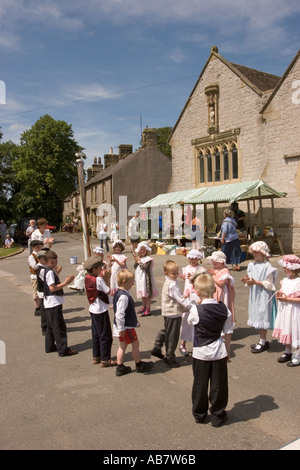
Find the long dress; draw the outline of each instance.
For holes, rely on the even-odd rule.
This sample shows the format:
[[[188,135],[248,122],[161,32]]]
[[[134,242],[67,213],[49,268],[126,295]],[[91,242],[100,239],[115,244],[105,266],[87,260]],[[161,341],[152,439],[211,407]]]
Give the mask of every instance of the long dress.
[[[135,271],[136,293],[138,299],[143,297],[150,298],[158,297],[159,293],[158,289],[157,289],[153,273],[153,260],[149,255],[144,257],[140,258],[140,263],[135,265]]]
[[[116,262],[113,262],[111,270],[111,277],[110,281],[111,295],[114,295],[117,290],[118,290],[117,277],[118,272],[127,267],[123,268]],[[128,259],[124,254],[113,254],[113,257],[122,263]]]
[[[214,294],[214,298],[218,301],[222,301],[225,304],[232,314],[232,318],[235,319],[235,312],[234,303],[235,297],[234,280],[229,271],[226,267],[219,270],[214,270],[214,277],[215,275],[220,282],[226,279],[226,281],[222,288],[215,283],[216,290]]]
[[[191,304],[197,305],[199,298],[188,276],[189,275],[193,275],[199,268],[199,266],[194,266],[188,265],[182,268],[182,272],[185,277],[184,291],[184,295],[188,296]],[[187,323],[187,319],[190,311],[186,311],[188,312],[183,313],[182,317],[181,332],[180,338],[182,341],[193,342],[194,336],[194,326]]]
[[[274,324],[277,310],[275,296],[272,295],[275,293],[275,283],[278,270],[272,266],[269,261],[264,262],[251,262],[248,264],[247,273],[249,277],[257,281],[263,282],[263,286],[256,285],[250,286],[249,300],[248,303],[248,320],[247,324],[257,329],[261,329],[265,330],[274,328]]]
[[[300,348],[300,303],[284,301],[278,301],[277,314],[273,333],[273,337],[277,338],[280,343],[285,344],[291,344],[295,348]],[[300,298],[300,278],[290,279],[287,277],[281,281],[281,291],[289,297],[293,297]]]

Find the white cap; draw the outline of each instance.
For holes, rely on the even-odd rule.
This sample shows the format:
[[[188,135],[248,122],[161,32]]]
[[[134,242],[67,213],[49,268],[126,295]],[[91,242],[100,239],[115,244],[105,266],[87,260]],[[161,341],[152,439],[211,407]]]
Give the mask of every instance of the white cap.
[[[95,253],[99,253],[103,254],[104,252],[103,248],[99,247],[97,247],[93,249],[94,254]]]
[[[146,248],[146,250],[151,252],[152,251],[150,247],[147,243],[148,242],[140,242],[137,247],[135,251],[138,254],[140,250],[142,247]]]
[[[222,263],[226,264],[226,259],[227,261],[226,255],[221,251],[216,251],[212,253],[212,255],[207,257],[207,259],[213,261]]]
[[[193,249],[189,251],[187,255],[187,258],[195,258],[199,259],[203,258],[203,254],[202,252],[198,250]]]
[[[260,252],[261,253],[267,257],[271,257],[270,252],[268,245],[263,241],[257,241],[250,245],[248,251],[250,253],[256,252]]]

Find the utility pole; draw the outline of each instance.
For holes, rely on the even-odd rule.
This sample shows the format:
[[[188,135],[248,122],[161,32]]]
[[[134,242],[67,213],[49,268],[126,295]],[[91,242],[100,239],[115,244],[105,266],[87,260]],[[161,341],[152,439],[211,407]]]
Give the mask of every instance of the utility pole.
[[[82,224],[83,235],[84,253],[84,261],[91,256],[90,240],[89,237],[87,221],[86,212],[86,200],[85,196],[84,177],[83,167],[84,163],[83,158],[81,158],[85,155],[81,152],[75,154],[76,157],[78,157],[76,161],[78,172],[78,181],[80,193],[81,218]]]

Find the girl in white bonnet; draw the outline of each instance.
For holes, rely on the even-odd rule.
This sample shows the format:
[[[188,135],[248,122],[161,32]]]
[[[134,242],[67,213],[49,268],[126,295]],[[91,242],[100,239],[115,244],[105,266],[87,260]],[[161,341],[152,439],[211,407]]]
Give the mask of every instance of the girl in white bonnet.
[[[279,342],[285,345],[285,350],[281,356],[276,360],[280,363],[286,363],[290,367],[300,366],[300,276],[300,258],[295,255],[285,255],[278,263],[284,270],[287,276],[280,282],[281,286],[280,290],[276,293],[278,304],[278,312],[273,333],[273,337],[277,338]],[[292,355],[292,347],[297,349]]]
[[[150,308],[152,298],[157,297],[159,293],[156,286],[154,277],[153,272],[153,258],[149,256],[151,253],[151,249],[146,242],[140,242],[137,247],[135,251],[134,257],[135,263],[134,262],[135,274],[136,289],[137,299],[142,298],[142,302],[143,304],[141,308],[137,313],[141,316],[147,316],[151,315]]]
[[[197,272],[206,272],[206,268],[201,268],[200,265],[202,262],[203,255],[202,251],[193,249],[188,252],[187,257],[189,261],[188,265],[182,268],[182,273],[179,277],[185,280],[184,291],[184,297],[189,299],[192,304],[197,304],[199,299],[199,298],[193,287],[193,285],[190,281],[192,276]],[[179,348],[182,355],[187,357],[189,354],[186,349],[186,342],[193,342],[193,325],[189,325],[187,322],[189,311],[188,311],[183,314],[182,318],[181,333],[180,340],[181,338],[181,343]]]
[[[277,310],[276,301],[274,294],[276,290],[275,285],[277,274],[277,268],[273,267],[269,261],[270,253],[268,246],[264,241],[258,241],[249,246],[249,253],[253,253],[254,261],[248,264],[247,273],[241,280],[245,285],[250,287],[248,307],[248,325],[258,329],[260,338],[258,343],[251,346],[251,352],[255,354],[265,351],[269,348],[269,343],[267,340],[267,329],[273,329]]]

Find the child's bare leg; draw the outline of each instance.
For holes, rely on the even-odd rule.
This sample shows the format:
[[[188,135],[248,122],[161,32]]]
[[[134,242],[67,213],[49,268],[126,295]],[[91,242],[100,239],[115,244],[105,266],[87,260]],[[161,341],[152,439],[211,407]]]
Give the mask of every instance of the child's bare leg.
[[[117,364],[119,365],[123,364],[124,358],[125,353],[127,345],[124,340],[121,343],[120,341],[119,347],[117,353]]]
[[[139,363],[141,360],[139,346],[139,341],[137,340],[132,343],[132,355],[135,362],[135,363]]]

